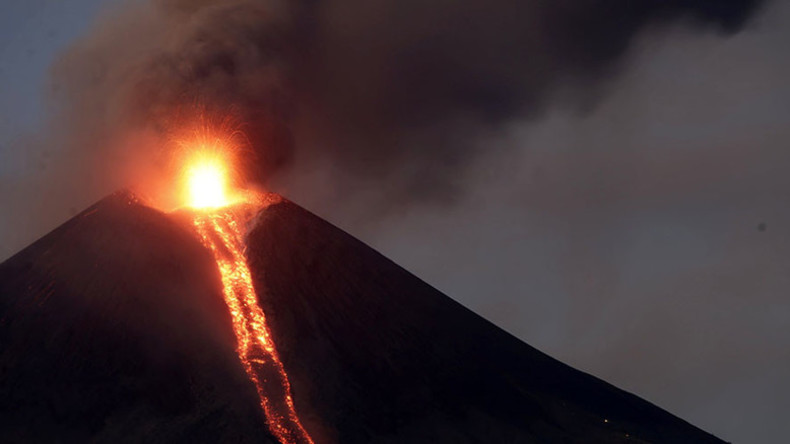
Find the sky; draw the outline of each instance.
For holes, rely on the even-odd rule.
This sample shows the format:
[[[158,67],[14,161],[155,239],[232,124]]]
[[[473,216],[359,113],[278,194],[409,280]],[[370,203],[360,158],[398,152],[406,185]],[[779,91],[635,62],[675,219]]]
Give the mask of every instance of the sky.
[[[787,143],[790,139],[790,66],[784,49],[790,41],[790,1],[769,1],[740,31],[727,35],[680,20],[666,24],[641,26],[624,49],[616,69],[600,85],[537,83],[560,91],[539,104],[540,113],[519,112],[479,131],[462,133],[465,152],[473,152],[463,167],[444,170],[431,161],[425,169],[433,175],[426,183],[437,196],[415,203],[369,177],[338,181],[338,168],[324,160],[298,161],[300,155],[281,186],[285,195],[353,234],[453,298],[545,353],[638,395],[730,442],[780,442],[790,431],[784,414],[790,409],[790,329],[785,328],[790,317],[790,223]],[[93,22],[116,5],[103,1],[33,2],[12,0],[0,24],[0,111],[0,184],[5,216],[0,218],[1,256],[8,257],[110,189],[111,181],[72,198],[33,229],[20,229],[39,214],[35,206],[22,203],[39,197],[18,184],[34,183],[45,194],[51,182],[35,180],[49,155],[30,137],[46,122],[53,65],[74,40],[91,32]],[[401,168],[383,178],[420,173],[419,153],[409,155]],[[575,89],[594,89],[593,99],[579,107]],[[296,137],[296,145],[314,143],[315,133]],[[417,146],[439,139],[414,132]],[[436,112],[448,109],[441,101]]]
[[[5,86],[0,90],[2,101],[0,105],[0,143],[3,162],[0,167],[4,173],[9,174],[18,169],[21,161],[18,151],[11,148],[12,142],[23,136],[26,131],[33,131],[43,119],[49,68],[58,53],[86,29],[99,13],[112,2],[100,0],[83,0],[66,3],[54,0],[35,0],[31,1],[9,0],[4,3],[4,13],[0,18],[0,75]]]

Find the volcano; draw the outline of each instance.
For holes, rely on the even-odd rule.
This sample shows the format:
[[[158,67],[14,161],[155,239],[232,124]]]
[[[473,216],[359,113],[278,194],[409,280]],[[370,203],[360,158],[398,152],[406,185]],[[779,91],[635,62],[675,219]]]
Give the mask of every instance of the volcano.
[[[316,443],[465,443],[597,442],[710,443],[722,441],[647,402],[547,356],[466,309],[350,235],[285,199],[270,195],[269,204],[255,214],[245,232],[243,249],[259,306],[265,314],[301,423]],[[215,260],[182,215],[157,211],[138,201],[130,192],[108,196],[0,265],[0,442],[279,442],[268,426],[255,388],[238,356],[232,317],[223,299],[223,282]]]

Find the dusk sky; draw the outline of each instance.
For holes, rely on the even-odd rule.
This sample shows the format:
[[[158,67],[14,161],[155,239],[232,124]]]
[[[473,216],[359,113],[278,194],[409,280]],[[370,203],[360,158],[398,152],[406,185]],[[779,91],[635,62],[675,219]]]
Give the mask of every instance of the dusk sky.
[[[335,103],[349,107],[330,117],[295,106],[294,147],[289,163],[266,184],[357,237],[451,297],[547,354],[636,394],[728,442],[779,443],[790,431],[786,416],[790,409],[790,192],[790,125],[790,64],[786,48],[790,41],[790,1],[774,0],[756,8],[736,26],[685,10],[666,20],[636,20],[628,30],[603,42],[601,59],[555,55],[553,51],[577,51],[575,44],[552,44],[546,50],[530,40],[514,51],[534,51],[533,62],[508,70],[511,55],[488,55],[485,45],[507,48],[489,35],[461,40],[463,60],[447,59],[473,74],[456,78],[449,92],[433,95],[446,68],[415,64],[424,81],[404,97],[398,84],[376,97],[403,99],[394,106],[372,108],[371,117],[394,116],[379,128],[363,117],[368,97],[348,86],[385,84],[359,65],[364,56],[341,54],[355,72],[316,70],[332,79],[310,91],[329,110]],[[86,133],[61,133],[58,125],[86,116],[80,131],[106,123],[115,132],[117,122],[93,118],[129,105],[115,96],[97,106],[94,97],[120,83],[122,64],[105,66],[110,57],[96,58],[122,39],[113,31],[121,1],[80,0],[71,2],[7,0],[0,22],[0,249],[0,259],[6,259],[100,197],[124,185],[113,175],[90,176],[100,161],[86,164],[80,156],[109,151],[105,170],[112,172],[120,149],[101,146],[72,151]],[[344,27],[327,46],[373,31],[346,17],[348,7],[327,13]],[[387,49],[400,48],[391,34],[404,14],[368,44]],[[78,84],[88,69],[104,70],[109,83],[99,86]],[[467,80],[494,78],[500,82],[467,98]],[[424,109],[431,126],[408,121],[413,109]],[[413,7],[427,22],[442,14]],[[145,51],[130,44],[122,54],[131,58]],[[426,40],[435,43],[426,53],[443,48],[444,39]],[[304,130],[316,121],[332,131]],[[348,149],[320,148],[322,139]],[[346,123],[362,135],[334,127]],[[463,111],[444,121],[448,109]],[[53,108],[76,116],[56,117]],[[450,23],[446,36],[456,36]]]

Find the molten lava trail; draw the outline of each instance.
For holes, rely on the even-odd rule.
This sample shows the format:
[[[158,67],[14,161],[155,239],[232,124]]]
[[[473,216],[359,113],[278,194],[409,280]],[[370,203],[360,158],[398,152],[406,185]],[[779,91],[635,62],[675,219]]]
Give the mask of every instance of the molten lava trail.
[[[223,295],[232,317],[233,326],[237,341],[237,350],[241,361],[249,377],[255,385],[271,432],[281,443],[293,444],[313,443],[296,414],[287,375],[276,351],[272,336],[267,326],[264,313],[258,304],[250,273],[243,251],[242,231],[240,227],[245,219],[230,206],[218,209],[199,212],[194,219],[196,230],[204,245],[212,251],[220,271],[223,287]]]

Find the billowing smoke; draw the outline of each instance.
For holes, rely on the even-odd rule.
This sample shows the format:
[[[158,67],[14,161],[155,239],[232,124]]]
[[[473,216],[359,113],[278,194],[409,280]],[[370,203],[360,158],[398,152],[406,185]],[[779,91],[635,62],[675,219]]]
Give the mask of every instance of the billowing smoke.
[[[459,0],[453,1],[381,0],[154,0],[131,3],[97,23],[93,30],[67,50],[53,67],[51,128],[41,143],[56,146],[60,157],[50,158],[47,178],[32,201],[41,203],[50,189],[72,196],[70,205],[78,207],[128,181],[156,181],[157,170],[166,159],[167,133],[200,114],[234,117],[253,149],[244,168],[248,179],[276,189],[304,195],[305,183],[335,190],[353,200],[355,191],[376,189],[382,206],[429,199],[451,199],[464,189],[455,177],[481,153],[478,138],[494,132],[508,122],[539,117],[549,106],[563,106],[585,113],[605,91],[632,39],[643,29],[679,20],[702,30],[727,34],[738,31],[761,4],[762,0],[555,0]]]
[[[547,104],[568,89],[574,104],[590,105],[606,77],[617,70],[617,62],[636,32],[647,25],[678,18],[723,32],[737,31],[760,1],[753,0],[729,1],[604,0],[566,1],[356,1],[157,0],[106,22],[66,53],[56,68],[57,98],[66,117],[66,129],[73,128],[106,145],[128,130],[165,131],[196,102],[207,107],[210,113],[235,113],[257,154],[253,177],[261,181],[293,159],[295,149],[330,159],[337,168],[357,174],[382,174],[409,163],[417,173],[406,180],[421,185],[427,180],[434,182],[426,191],[447,185],[441,175],[468,161],[472,145],[466,142],[474,133],[514,118],[539,115]],[[306,144],[294,146],[294,135]]]

